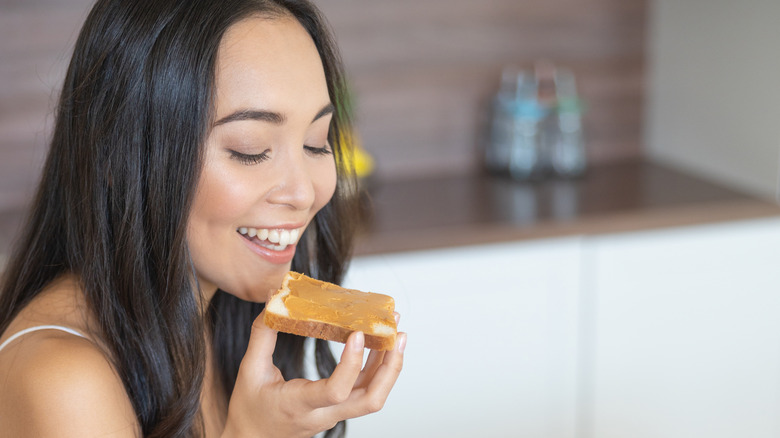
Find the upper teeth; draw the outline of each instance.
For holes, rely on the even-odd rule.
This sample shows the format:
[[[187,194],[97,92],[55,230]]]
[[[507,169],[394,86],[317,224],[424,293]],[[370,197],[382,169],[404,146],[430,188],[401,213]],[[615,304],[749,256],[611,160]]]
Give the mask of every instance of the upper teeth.
[[[284,249],[287,245],[297,243],[301,233],[301,229],[294,229],[290,230],[284,229],[260,229],[254,228],[242,227],[237,230],[243,235],[246,235],[250,237],[257,237],[258,240],[267,240],[276,245],[279,249]]]

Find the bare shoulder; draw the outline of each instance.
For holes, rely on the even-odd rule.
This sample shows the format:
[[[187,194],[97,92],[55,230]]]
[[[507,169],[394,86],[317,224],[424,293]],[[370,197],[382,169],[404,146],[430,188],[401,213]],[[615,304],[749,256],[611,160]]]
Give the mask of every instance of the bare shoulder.
[[[140,436],[132,405],[118,376],[102,351],[90,341],[70,334],[52,331],[29,334],[7,348],[0,357],[0,412],[0,430],[12,431],[11,436],[62,437],[133,437]]]

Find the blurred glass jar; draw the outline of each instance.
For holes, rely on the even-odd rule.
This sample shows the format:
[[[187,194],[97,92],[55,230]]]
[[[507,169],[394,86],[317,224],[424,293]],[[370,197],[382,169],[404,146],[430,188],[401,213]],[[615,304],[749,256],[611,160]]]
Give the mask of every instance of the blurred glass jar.
[[[582,125],[582,106],[577,94],[574,75],[568,70],[557,68],[554,64],[542,61],[537,63],[533,72],[508,68],[503,71],[501,85],[493,100],[485,156],[485,163],[488,170],[497,174],[507,174],[517,180],[537,180],[550,174],[562,177],[574,177],[584,174],[586,167],[586,156]]]
[[[549,161],[549,166],[554,174],[564,177],[574,177],[582,175],[586,169],[586,158],[582,124],[582,105],[577,95],[574,75],[568,70],[557,69],[555,75],[556,102],[554,109],[548,116],[546,127],[547,134],[546,138]]]
[[[485,152],[485,162],[489,171],[499,174],[507,174],[517,180],[539,179],[544,173],[544,162],[541,152],[539,140],[540,122],[544,119],[546,111],[538,102],[536,81],[532,74],[507,68],[502,75],[501,87],[493,100],[491,120],[487,145]]]

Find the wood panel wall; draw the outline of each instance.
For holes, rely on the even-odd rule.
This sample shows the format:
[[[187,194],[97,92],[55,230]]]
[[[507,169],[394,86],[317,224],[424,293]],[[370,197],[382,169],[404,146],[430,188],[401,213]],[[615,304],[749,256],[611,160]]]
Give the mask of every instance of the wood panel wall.
[[[80,24],[86,16],[91,0],[0,0],[0,211],[19,208],[27,203],[38,177],[53,120],[51,116],[64,75],[71,49],[75,41]]]
[[[379,179],[407,177],[434,173],[473,172],[479,167],[479,139],[486,103],[494,91],[502,68],[509,64],[528,66],[541,57],[571,68],[577,76],[581,93],[587,104],[586,123],[589,159],[595,163],[639,155],[644,67],[646,0],[321,0],[317,2],[331,22],[340,44],[357,103],[357,125],[367,150],[377,158]],[[0,211],[18,209],[26,203],[36,182],[52,122],[50,116],[73,42],[92,0],[0,0]]]
[[[497,86],[502,68],[508,65],[531,66],[536,60],[545,59],[573,69],[588,110],[585,117],[589,160],[596,163],[640,155],[640,131],[643,88],[647,0],[362,0],[329,0],[320,2],[338,37],[358,101],[357,122],[366,147],[378,159],[380,177],[390,177],[476,170],[479,165],[479,147],[486,105]]]

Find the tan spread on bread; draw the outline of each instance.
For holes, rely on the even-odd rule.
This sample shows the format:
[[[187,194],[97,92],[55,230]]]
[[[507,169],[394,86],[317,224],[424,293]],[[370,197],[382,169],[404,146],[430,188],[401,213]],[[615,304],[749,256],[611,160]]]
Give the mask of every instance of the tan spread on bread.
[[[350,333],[361,330],[364,334],[367,348],[387,350],[392,349],[395,343],[396,329],[393,298],[387,295],[343,288],[334,284],[317,280],[295,272],[289,272],[284,278],[282,286],[271,298],[267,304],[264,322],[270,327],[284,332],[341,342],[345,342]]]

